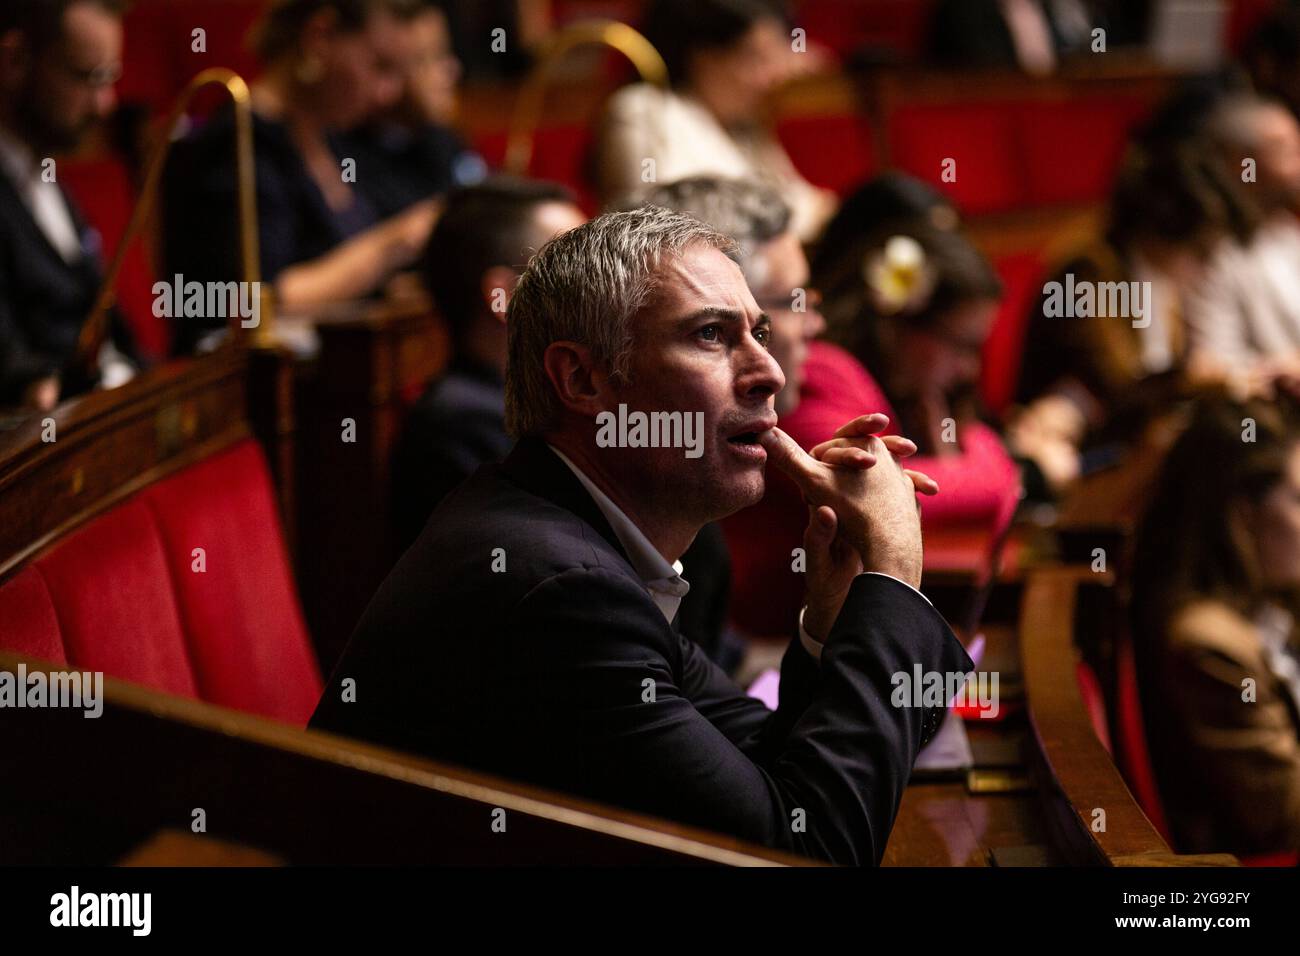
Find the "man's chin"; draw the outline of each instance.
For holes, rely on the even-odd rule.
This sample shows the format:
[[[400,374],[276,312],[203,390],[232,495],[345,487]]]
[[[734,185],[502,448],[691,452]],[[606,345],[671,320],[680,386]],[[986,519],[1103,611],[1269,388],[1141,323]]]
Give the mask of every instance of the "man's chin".
[[[760,470],[752,475],[740,476],[730,482],[724,494],[719,495],[719,506],[726,509],[718,516],[721,518],[757,504],[763,499],[765,492],[765,482],[763,472]]]

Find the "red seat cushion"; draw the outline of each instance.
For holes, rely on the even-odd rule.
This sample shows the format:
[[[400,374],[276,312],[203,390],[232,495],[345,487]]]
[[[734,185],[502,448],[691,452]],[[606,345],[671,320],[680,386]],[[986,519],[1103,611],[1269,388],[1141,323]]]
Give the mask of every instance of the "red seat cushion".
[[[980,387],[981,400],[990,412],[999,415],[1011,404],[1021,365],[1026,324],[1039,290],[1044,267],[1039,249],[1001,256],[995,261],[994,266],[1003,285],[1003,294],[995,321],[983,348]]]
[[[305,726],[319,698],[323,685],[307,632],[284,547],[268,469],[255,441],[247,439],[150,487],[142,495],[156,518],[194,666],[199,695],[207,701]],[[195,571],[195,548],[203,550],[204,572]]]
[[[1025,103],[1018,107],[1018,153],[1022,158],[1026,200],[1031,205],[1046,205],[1054,203],[1103,201],[1108,194],[1132,128],[1150,109],[1145,97],[1105,97],[1092,97],[1058,101]]]
[[[1143,811],[1150,821],[1168,842],[1173,843],[1157,785],[1147,746],[1132,639],[1130,635],[1121,632],[1116,642],[1116,712],[1120,736],[1120,768]]]
[[[55,550],[36,562],[56,612],[70,664],[180,695],[196,696],[196,687],[158,529],[147,506],[136,498],[97,518],[62,541]]]
[[[1104,696],[1098,679],[1094,670],[1085,661],[1079,660],[1076,665],[1076,679],[1082,700],[1095,734],[1108,753],[1113,753],[1110,737]]]
[[[85,218],[99,233],[103,244],[102,259],[105,270],[115,255],[126,230],[136,198],[127,168],[121,160],[111,155],[92,160],[67,161],[59,166],[59,177]],[[127,252],[117,286],[116,302],[143,358],[155,361],[167,356],[169,348],[169,325],[154,314],[154,272],[146,254],[146,241],[137,239]]]
[[[776,126],[777,136],[796,167],[804,178],[816,185],[834,190],[844,196],[878,171],[869,125],[860,116],[826,115],[784,118]]]
[[[901,170],[917,177],[946,193],[964,214],[975,214],[1002,211],[1022,205],[1025,199],[1023,161],[1017,148],[1016,119],[1014,111],[1001,104],[947,104],[902,106],[890,119],[890,138],[894,164]],[[944,160],[955,159],[953,182],[943,182]]]
[[[66,663],[67,659],[53,603],[44,581],[36,567],[29,566],[0,588],[0,648],[56,663]]]

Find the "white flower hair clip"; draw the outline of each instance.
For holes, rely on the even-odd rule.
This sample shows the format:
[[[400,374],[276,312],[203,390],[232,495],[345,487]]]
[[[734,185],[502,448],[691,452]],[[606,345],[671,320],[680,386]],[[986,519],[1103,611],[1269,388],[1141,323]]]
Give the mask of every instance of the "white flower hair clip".
[[[918,241],[908,235],[896,235],[889,238],[880,249],[868,256],[863,267],[863,277],[875,306],[884,315],[894,315],[917,308],[928,298],[933,288],[935,279],[923,248]]]

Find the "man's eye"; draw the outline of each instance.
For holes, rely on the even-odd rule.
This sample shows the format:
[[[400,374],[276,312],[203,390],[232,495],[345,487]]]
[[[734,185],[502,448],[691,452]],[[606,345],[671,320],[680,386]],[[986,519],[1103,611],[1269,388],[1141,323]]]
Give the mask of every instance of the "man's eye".
[[[716,324],[703,327],[697,330],[696,334],[706,341],[717,341],[720,331],[720,327]]]
[[[770,347],[771,332],[769,328],[763,327],[755,330],[754,337],[766,348]]]

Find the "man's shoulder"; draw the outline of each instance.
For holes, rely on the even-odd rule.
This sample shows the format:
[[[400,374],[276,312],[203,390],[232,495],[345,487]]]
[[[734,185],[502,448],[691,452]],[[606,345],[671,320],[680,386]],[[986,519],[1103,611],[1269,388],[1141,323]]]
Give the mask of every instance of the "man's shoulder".
[[[635,572],[612,544],[590,524],[573,511],[513,481],[502,464],[485,465],[439,504],[416,546],[430,552],[468,554],[479,563],[486,580],[508,586],[507,590],[521,596],[544,581],[572,572],[599,572],[595,577],[609,574],[635,579]]]

